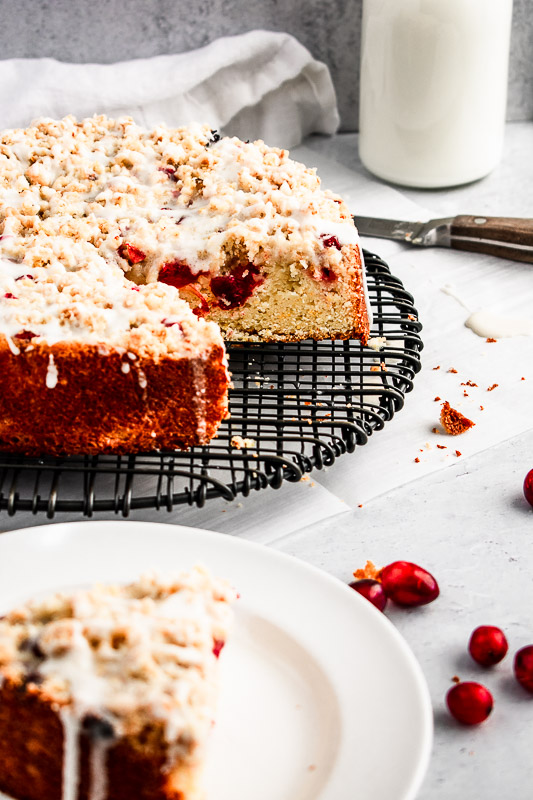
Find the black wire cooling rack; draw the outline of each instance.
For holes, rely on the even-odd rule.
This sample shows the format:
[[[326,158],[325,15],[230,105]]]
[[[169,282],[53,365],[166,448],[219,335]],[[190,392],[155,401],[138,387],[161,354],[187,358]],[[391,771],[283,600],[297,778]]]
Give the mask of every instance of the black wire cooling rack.
[[[0,454],[0,510],[12,515],[19,511],[45,513],[50,519],[58,512],[73,512],[91,517],[95,512],[111,511],[127,517],[132,509],[151,508],[171,510],[179,503],[202,507],[209,498],[221,497],[229,501],[267,487],[279,488],[284,481],[297,482],[306,472],[333,464],[336,458],[366,443],[373,432],[380,429],[403,406],[404,395],[412,389],[413,379],[420,368],[421,328],[411,296],[378,256],[365,252],[370,300],[374,317],[371,337],[385,337],[387,343],[377,351],[356,341],[309,341],[285,344],[231,344],[228,349],[234,387],[230,392],[230,418],[222,424],[218,437],[208,445],[185,451],[162,452],[125,456],[94,456],[33,458]]]

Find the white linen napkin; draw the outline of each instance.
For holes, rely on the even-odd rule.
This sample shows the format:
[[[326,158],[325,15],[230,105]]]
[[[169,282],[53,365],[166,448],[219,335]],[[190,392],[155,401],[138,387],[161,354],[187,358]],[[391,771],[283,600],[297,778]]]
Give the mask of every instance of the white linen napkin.
[[[339,121],[333,84],[327,67],[318,61],[294,38],[287,34],[256,30],[242,35],[220,38],[207,46],[190,52],[104,65],[63,63],[49,58],[0,60],[0,128],[25,126],[38,116],[60,118],[70,113],[80,118],[99,112],[110,116],[131,115],[141,125],[152,126],[161,122],[176,126],[198,121],[245,139],[263,138],[270,145],[292,147],[310,133],[335,133]]]

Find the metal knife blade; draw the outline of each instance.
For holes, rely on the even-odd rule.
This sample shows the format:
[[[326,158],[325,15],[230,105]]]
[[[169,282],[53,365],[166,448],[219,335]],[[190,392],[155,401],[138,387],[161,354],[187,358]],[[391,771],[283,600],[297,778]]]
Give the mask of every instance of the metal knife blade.
[[[356,215],[353,220],[362,236],[393,239],[417,246],[436,246],[481,253],[522,262],[533,263],[533,219],[458,215],[453,217],[435,219],[425,222],[414,222],[367,217]]]
[[[405,242],[419,246],[451,246],[451,228],[454,218],[452,217],[432,220],[428,222],[414,222],[366,217],[357,215],[353,218],[359,233],[363,236],[392,239]]]

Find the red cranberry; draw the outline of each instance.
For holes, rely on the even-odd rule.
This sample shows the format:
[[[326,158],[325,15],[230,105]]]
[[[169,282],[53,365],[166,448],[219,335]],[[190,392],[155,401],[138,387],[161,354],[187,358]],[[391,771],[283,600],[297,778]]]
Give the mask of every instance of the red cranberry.
[[[182,330],[182,328],[181,324],[177,321],[173,321],[166,318],[162,319],[162,323],[165,327],[169,328],[178,325],[180,330]]]
[[[328,248],[329,247],[334,247],[339,250],[341,250],[341,245],[338,239],[335,235],[330,235],[324,234],[320,236],[324,247]]]
[[[213,646],[212,651],[215,657],[218,658],[225,644],[225,641],[216,639],[214,639],[213,642]]]
[[[17,333],[14,338],[25,340],[29,340],[38,336],[38,334],[36,334],[28,330],[24,330]]]
[[[533,694],[533,645],[529,645],[517,651],[514,660],[514,670],[515,676],[520,685],[529,692]]]
[[[364,597],[379,610],[383,612],[387,603],[387,597],[380,582],[372,579],[367,578],[351,582],[349,586]]]
[[[229,275],[213,277],[210,283],[212,293],[219,299],[219,304],[221,308],[232,309],[242,306],[252,294],[256,287],[263,283],[264,279],[260,274],[259,268],[255,265],[249,262],[248,263],[234,267]]]
[[[17,299],[16,296],[9,292],[8,292],[4,294],[4,298],[7,299]]]
[[[326,283],[330,283],[334,282],[337,278],[336,273],[331,269],[326,267],[322,267],[320,273],[320,280]]]
[[[525,479],[523,489],[525,498],[532,507],[533,505],[533,469],[528,472]]]
[[[178,178],[175,173],[175,168],[171,167],[160,167],[159,170],[167,174],[169,178],[175,182],[177,182]]]
[[[185,287],[197,280],[199,273],[194,274],[186,263],[177,260],[168,262],[161,267],[158,277],[158,281],[173,286],[178,289]]]
[[[394,602],[402,606],[418,606],[430,603],[439,596],[439,588],[437,582],[433,576],[424,569],[413,563],[405,561],[396,561],[383,568],[379,575],[386,595]]]
[[[29,274],[25,274],[16,278],[15,281],[17,281],[21,280],[25,278],[32,280],[34,280],[34,276]]]
[[[473,631],[470,639],[468,649],[473,659],[482,666],[492,666],[500,662],[505,656],[508,650],[508,643],[505,635],[500,628],[493,626],[480,626]]]
[[[122,243],[118,249],[118,254],[128,262],[132,266],[142,261],[146,258],[146,254],[141,250],[128,243]]]
[[[493,708],[493,699],[491,693],[482,685],[476,682],[460,682],[452,687],[448,692],[446,696],[446,701],[449,711],[456,720],[464,724],[471,725],[479,724],[488,718]]]

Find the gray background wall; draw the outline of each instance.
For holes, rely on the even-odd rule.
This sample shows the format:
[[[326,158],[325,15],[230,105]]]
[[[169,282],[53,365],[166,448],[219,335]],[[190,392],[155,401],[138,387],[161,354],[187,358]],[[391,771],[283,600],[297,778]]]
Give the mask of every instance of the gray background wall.
[[[289,32],[299,39],[315,57],[328,64],[335,83],[344,131],[357,129],[358,114],[359,52],[362,0],[0,0],[0,58],[49,56],[65,61],[106,63],[161,54],[181,52],[204,45],[222,35],[229,35],[259,28]],[[533,119],[533,0],[514,0],[509,86],[508,119]]]

